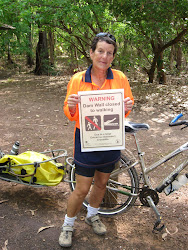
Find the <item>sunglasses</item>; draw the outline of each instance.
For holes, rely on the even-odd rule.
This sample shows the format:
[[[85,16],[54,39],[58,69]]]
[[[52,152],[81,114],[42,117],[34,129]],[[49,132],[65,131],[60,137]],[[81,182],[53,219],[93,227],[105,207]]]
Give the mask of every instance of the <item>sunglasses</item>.
[[[114,36],[109,33],[99,33],[95,36],[98,37],[106,37],[107,36],[108,37],[115,42],[116,42],[116,40]]]

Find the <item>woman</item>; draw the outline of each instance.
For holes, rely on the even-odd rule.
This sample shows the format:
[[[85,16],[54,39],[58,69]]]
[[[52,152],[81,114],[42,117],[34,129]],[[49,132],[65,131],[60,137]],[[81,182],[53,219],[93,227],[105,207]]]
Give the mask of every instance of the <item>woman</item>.
[[[125,117],[129,114],[133,105],[133,98],[129,83],[125,75],[121,72],[110,68],[116,53],[117,47],[115,37],[108,33],[99,33],[93,40],[91,47],[90,54],[92,60],[92,64],[86,71],[75,74],[70,81],[67,88],[67,93],[64,105],[64,113],[71,121],[75,121],[75,137],[74,160],[76,168],[76,179],[77,181],[75,190],[71,194],[68,200],[67,208],[67,212],[59,239],[59,244],[64,247],[70,247],[72,243],[72,235],[74,223],[77,214],[80,210],[83,202],[90,189],[91,184],[94,178],[94,184],[90,196],[85,222],[91,226],[96,234],[101,235],[106,233],[105,225],[101,222],[99,216],[97,215],[99,207],[105,193],[107,183],[111,172],[115,169],[115,164],[120,158],[120,151],[118,150],[90,152],[81,152],[80,139],[80,133],[79,116],[78,103],[81,101],[77,91],[85,91],[113,89],[124,89],[124,95]]]

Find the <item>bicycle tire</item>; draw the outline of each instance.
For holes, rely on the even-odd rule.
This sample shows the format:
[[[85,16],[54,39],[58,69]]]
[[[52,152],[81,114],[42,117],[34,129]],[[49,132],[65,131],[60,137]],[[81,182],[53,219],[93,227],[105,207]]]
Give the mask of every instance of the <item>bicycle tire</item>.
[[[109,199],[108,203],[102,202],[100,208],[98,212],[100,215],[107,216],[111,216],[119,214],[128,211],[134,204],[137,198],[137,196],[139,188],[139,181],[137,173],[135,168],[133,167],[126,169],[126,167],[130,166],[131,162],[126,156],[122,154],[121,156],[120,163],[118,168],[121,169],[123,164],[124,169],[118,176],[118,182],[120,183],[121,180],[121,187],[119,184],[118,187],[119,192],[118,193],[111,190],[107,189],[106,193],[109,191],[113,199],[113,203],[114,201],[114,197],[116,197],[115,199],[117,203],[113,205]],[[75,169],[73,168],[72,167],[69,173],[69,178],[70,182],[69,184],[72,192],[75,188],[76,182],[75,172]],[[130,196],[120,193],[123,190],[125,185],[130,187],[130,189],[128,192],[133,194],[136,196]],[[114,187],[117,188],[117,184],[112,183],[110,179],[107,186],[114,188]],[[88,204],[88,199],[86,195],[86,198],[83,203],[83,207],[87,208]]]

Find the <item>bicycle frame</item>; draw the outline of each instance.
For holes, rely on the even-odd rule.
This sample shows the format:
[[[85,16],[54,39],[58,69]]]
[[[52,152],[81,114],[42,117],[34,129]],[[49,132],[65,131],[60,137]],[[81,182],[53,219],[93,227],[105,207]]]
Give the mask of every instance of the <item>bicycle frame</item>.
[[[109,182],[122,187],[130,191],[131,187],[124,185],[123,185],[117,181],[115,181],[110,178],[117,176],[122,172],[138,165],[140,165],[141,169],[142,176],[144,181],[144,185],[150,187],[148,188],[152,188],[149,179],[148,173],[149,173],[153,171],[164,163],[168,161],[177,155],[183,152],[184,151],[188,150],[188,142],[187,142],[169,154],[163,157],[158,161],[147,167],[146,167],[144,159],[144,152],[142,152],[137,137],[136,133],[135,133],[130,134],[134,137],[137,151],[138,159],[138,160],[133,162],[131,165],[127,166],[122,165],[121,168],[114,171],[113,172],[110,177]],[[177,175],[184,169],[188,166],[188,156],[185,161],[182,163],[165,178],[160,182],[156,188],[156,191],[160,192],[161,187],[165,188],[164,187],[164,185],[174,180]],[[115,192],[124,194],[130,196],[139,196],[139,194],[135,194],[121,190],[121,191],[117,188],[113,188],[107,185],[107,189],[115,191]],[[73,159],[72,157],[67,157],[66,161],[70,166],[74,168],[74,165],[73,165],[69,162],[74,160]],[[70,182],[69,180],[65,180],[66,182]]]
[[[146,167],[144,159],[144,152],[142,152],[137,138],[136,133],[132,134],[135,140],[136,147],[139,160],[134,162],[129,168],[137,165],[140,164],[142,177],[143,177],[144,185],[145,186],[151,189],[152,189],[149,178],[148,174],[163,164],[184,151],[188,150],[188,142],[187,142],[172,152],[167,155],[163,157],[158,161],[147,167]],[[185,157],[187,158],[168,175],[161,181],[155,189],[156,192],[162,192],[166,186],[168,186],[176,177],[180,172],[188,166],[188,157]],[[156,215],[157,219],[154,225],[153,231],[161,231],[164,227],[164,225],[160,226],[159,226],[161,222],[162,219],[160,214],[151,196],[149,194],[146,198],[146,199],[149,205],[153,210]],[[128,194],[131,195],[135,195],[133,194]]]
[[[144,154],[141,150],[136,134],[133,134],[135,141],[139,159],[139,161],[141,168],[145,185],[148,185],[146,186],[150,187],[150,181],[149,183],[148,173],[152,172],[154,170],[177,155],[183,152],[184,151],[188,150],[188,142],[187,142],[172,152],[167,155],[163,157],[158,161],[147,167],[146,167],[144,159]],[[188,156],[183,163],[182,163],[173,171],[165,178],[161,181],[161,182],[156,188],[157,191],[160,192],[162,191],[164,186],[175,179],[176,176],[184,169],[188,166]]]

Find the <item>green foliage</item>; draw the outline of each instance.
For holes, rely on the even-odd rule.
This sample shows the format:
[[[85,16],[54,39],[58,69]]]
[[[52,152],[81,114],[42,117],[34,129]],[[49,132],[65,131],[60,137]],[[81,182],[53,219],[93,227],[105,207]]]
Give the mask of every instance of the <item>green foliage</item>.
[[[187,23],[188,9],[187,0],[109,0],[105,1],[93,0],[22,0],[5,0],[0,2],[0,14],[1,22],[11,25],[17,29],[13,30],[0,30],[0,56],[7,55],[8,45],[12,55],[35,53],[35,51],[31,51],[29,37],[31,36],[34,49],[36,49],[39,29],[47,31],[52,30],[55,35],[57,53],[66,53],[70,59],[70,65],[76,68],[85,61],[90,64],[89,53],[91,40],[96,33],[110,31],[116,36],[119,47],[115,63],[122,70],[139,67],[150,68],[158,47],[166,45],[175,38],[182,30],[186,28]],[[168,63],[169,49],[164,54],[164,62]],[[182,44],[183,54],[187,54],[186,46]]]
[[[135,0],[131,1],[127,0],[113,0],[107,2],[111,3],[110,8],[117,20],[118,21],[129,25],[130,27],[129,41],[131,46],[133,46],[133,50],[130,50],[133,52],[136,47],[137,52],[134,56],[135,62],[147,70],[151,82],[153,81],[154,73],[159,57],[163,53],[164,57],[161,62],[162,62],[161,66],[165,64],[165,57],[166,49],[176,43],[181,42],[182,38],[186,35],[187,29],[187,20],[188,8],[187,1],[175,0],[165,0],[161,1],[159,0],[155,1],[147,0]],[[164,72],[164,68],[160,70]],[[127,32],[125,36],[128,34]]]
[[[135,0],[131,1],[127,0],[114,0],[112,5],[111,4],[111,9],[116,17],[119,21],[128,23],[136,32],[132,39],[136,39],[136,43],[139,41],[143,42],[147,41],[147,43],[152,40],[158,42],[160,40],[164,43],[168,42],[171,39],[186,26],[186,18],[188,15],[188,8],[187,1],[183,1],[179,0],[176,1],[172,0],[159,0],[155,1],[147,0]]]
[[[4,23],[8,24],[16,28],[13,30],[6,30],[0,31],[0,43],[1,47],[0,54],[1,56],[5,54],[7,50],[7,49],[9,45],[10,53],[14,55],[21,54],[28,49],[27,39],[27,35],[29,31],[29,27],[27,19],[22,16],[22,13],[24,13],[26,7],[27,7],[25,2],[19,1],[14,1],[6,0],[0,3],[1,15],[1,22]]]

